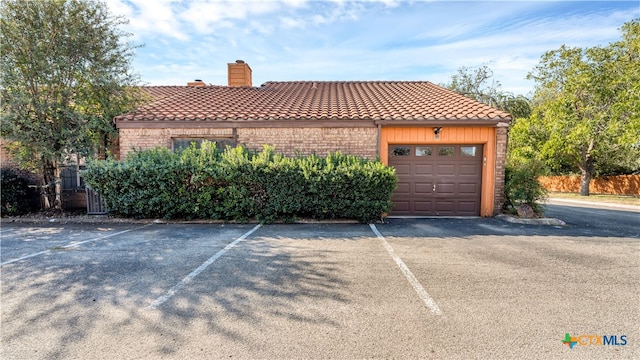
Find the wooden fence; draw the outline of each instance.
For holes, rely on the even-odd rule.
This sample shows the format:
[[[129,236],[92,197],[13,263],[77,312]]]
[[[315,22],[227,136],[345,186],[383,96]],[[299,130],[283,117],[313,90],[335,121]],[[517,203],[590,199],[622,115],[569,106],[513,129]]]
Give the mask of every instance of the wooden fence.
[[[96,192],[88,187],[85,188],[86,197],[87,215],[100,215],[108,213],[108,209],[101,196]]]
[[[590,186],[590,193],[595,194],[630,195],[640,195],[640,175],[621,175],[619,176],[608,176],[592,179]],[[563,192],[580,193],[580,176],[543,176],[538,178],[539,181],[547,190],[555,192]]]

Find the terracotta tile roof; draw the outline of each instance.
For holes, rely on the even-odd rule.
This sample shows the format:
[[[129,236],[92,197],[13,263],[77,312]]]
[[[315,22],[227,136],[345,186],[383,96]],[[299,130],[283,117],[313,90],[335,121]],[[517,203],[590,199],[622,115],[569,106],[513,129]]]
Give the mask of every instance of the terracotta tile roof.
[[[151,101],[156,101],[179,93],[184,91],[185,87],[183,86],[146,86],[141,88],[145,94],[149,96]]]
[[[303,82],[268,82],[259,87],[247,87],[207,86],[196,87],[178,86],[163,86],[143,87],[155,100],[135,111],[115,117],[117,122],[142,121],[177,121],[272,120],[409,120],[511,120],[509,114],[460,95],[429,82],[404,82],[382,81],[317,82],[307,81]]]

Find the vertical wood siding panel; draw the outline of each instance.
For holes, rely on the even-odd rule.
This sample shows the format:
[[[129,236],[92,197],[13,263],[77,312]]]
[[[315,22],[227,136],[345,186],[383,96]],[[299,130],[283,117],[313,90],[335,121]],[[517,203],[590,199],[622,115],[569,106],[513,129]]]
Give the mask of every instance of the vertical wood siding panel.
[[[466,128],[464,129],[465,133],[465,140],[469,142],[473,142],[474,141],[473,136],[474,129],[472,128]]]
[[[411,142],[418,142],[418,128],[411,128]]]
[[[422,128],[422,139],[420,139],[424,142],[431,142],[434,140],[433,137],[433,128]]]
[[[484,156],[486,159],[486,165],[483,169],[483,189],[481,205],[481,216],[492,216],[493,214],[495,179],[495,161],[496,157],[495,140],[495,128],[487,128],[483,130],[484,134],[487,141],[485,147],[485,152]]]
[[[380,137],[381,137],[379,153],[381,162],[386,165],[388,165],[388,147],[389,139],[390,129],[382,128],[381,131]]]
[[[444,128],[444,126],[440,132],[440,142],[446,142],[450,141],[450,136],[452,129],[453,128]]]
[[[389,135],[388,140],[391,144],[392,143],[396,142],[396,138],[397,130],[396,128],[389,128],[387,131],[388,135]]]
[[[411,129],[412,128],[403,128],[402,131],[401,138],[403,142],[406,142],[408,139],[410,143]]]

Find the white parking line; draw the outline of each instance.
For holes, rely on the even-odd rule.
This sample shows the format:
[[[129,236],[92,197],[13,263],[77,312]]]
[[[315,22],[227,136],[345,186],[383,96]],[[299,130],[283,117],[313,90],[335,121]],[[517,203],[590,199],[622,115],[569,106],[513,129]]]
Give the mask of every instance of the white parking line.
[[[135,230],[144,228],[149,226],[153,224],[149,224],[135,228],[126,230],[111,234],[78,242],[75,242],[59,247],[59,249],[64,249],[77,246],[86,243],[104,239],[112,237],[126,233]],[[0,266],[3,266],[12,263],[30,258],[48,253],[53,251],[52,249],[48,249],[39,252],[27,255],[1,263],[0,262]]]
[[[369,224],[372,230],[381,241],[384,247],[400,269],[428,309],[435,315],[442,315],[442,311],[431,297],[399,256],[395,252],[391,246],[384,237],[378,230],[374,224]]]
[[[156,309],[174,295],[175,295],[180,288],[192,281],[195,277],[228,251],[240,242],[246,239],[250,235],[261,227],[260,223],[249,231],[223,248],[180,281],[174,286],[164,295],[158,298],[146,308],[151,309]]]

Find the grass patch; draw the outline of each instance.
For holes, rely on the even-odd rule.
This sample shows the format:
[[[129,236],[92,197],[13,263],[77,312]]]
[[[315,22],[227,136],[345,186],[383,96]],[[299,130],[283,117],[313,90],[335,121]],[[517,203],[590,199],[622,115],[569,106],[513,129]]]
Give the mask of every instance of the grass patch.
[[[627,205],[633,205],[640,206],[640,195],[614,195],[596,194],[592,194],[589,196],[581,196],[580,194],[576,193],[549,192],[548,196],[551,198],[567,199],[594,202],[611,203]]]

